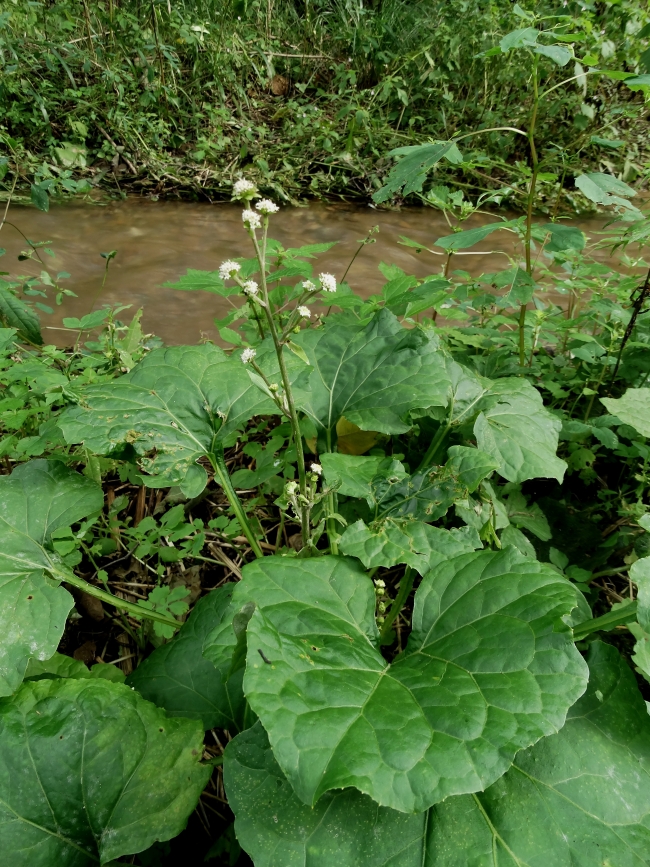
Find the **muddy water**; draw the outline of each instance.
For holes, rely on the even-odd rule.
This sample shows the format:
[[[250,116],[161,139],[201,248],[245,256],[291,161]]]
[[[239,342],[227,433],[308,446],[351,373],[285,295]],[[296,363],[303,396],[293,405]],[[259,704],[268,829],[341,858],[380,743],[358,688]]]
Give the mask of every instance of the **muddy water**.
[[[45,341],[65,346],[70,332],[59,330],[63,316],[80,316],[88,312],[101,285],[105,261],[99,253],[118,250],[111,263],[106,284],[96,306],[106,303],[131,304],[133,312],[144,307],[143,326],[170,344],[197,342],[203,333],[216,338],[213,318],[226,315],[229,303],[207,292],[180,292],[161,286],[165,281],[175,281],[189,269],[216,270],[223,259],[252,255],[251,244],[241,226],[241,207],[225,204],[213,205],[130,199],[106,205],[70,205],[54,207],[46,214],[27,208],[13,208],[9,218],[31,241],[49,241],[54,258],[41,253],[51,274],[66,270],[72,277],[64,283],[79,296],[65,299],[52,315],[42,314]],[[420,277],[440,272],[445,257],[400,246],[400,236],[407,236],[427,246],[450,231],[442,213],[427,208],[391,212],[379,211],[369,208],[317,204],[306,208],[284,208],[273,218],[271,234],[285,246],[337,241],[337,245],[317,261],[314,271],[326,270],[341,278],[361,240],[374,225],[379,227],[375,243],[363,248],[346,278],[357,294],[368,295],[378,291],[386,280],[378,269],[380,262],[392,263]],[[470,255],[455,255],[453,265],[474,275],[507,267],[506,253],[515,254],[513,233],[498,232],[475,247]],[[0,237],[0,243],[7,251],[0,264],[9,273],[38,275],[42,267],[36,261],[18,262],[16,258],[26,244],[14,227],[6,224]],[[463,228],[494,221],[495,217],[475,215]]]

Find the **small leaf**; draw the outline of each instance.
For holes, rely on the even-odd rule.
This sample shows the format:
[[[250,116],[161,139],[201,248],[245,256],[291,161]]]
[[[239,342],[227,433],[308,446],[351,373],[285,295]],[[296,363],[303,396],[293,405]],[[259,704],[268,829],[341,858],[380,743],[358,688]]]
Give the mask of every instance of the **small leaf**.
[[[514,225],[514,221],[504,221],[486,225],[463,231],[439,238],[435,241],[434,245],[442,248],[448,251],[452,251],[468,249],[486,238],[495,231],[502,229],[507,229]]]
[[[26,682],[14,697],[0,701],[0,851],[5,862],[16,867],[50,867],[55,864],[82,867],[143,851],[157,841],[169,840],[183,829],[212,770],[199,764],[203,751],[203,733],[197,721],[171,719],[128,687],[97,678],[80,679],[57,678]]]
[[[290,340],[287,344],[288,348],[299,358],[306,364],[308,365],[310,364],[309,359],[303,348]]]
[[[22,301],[18,298],[8,289],[0,284],[0,317],[9,328],[14,328],[30,342],[39,346],[43,344],[38,316]]]
[[[31,201],[33,205],[41,211],[45,212],[49,212],[49,197],[45,188],[37,184],[31,184]]]
[[[403,189],[403,195],[421,191],[428,172],[439,162],[444,158],[453,164],[457,165],[461,163],[463,158],[455,143],[451,141],[439,141],[428,144],[402,147],[390,151],[388,155],[402,157],[391,170],[384,186],[373,194],[372,198],[377,204],[388,200],[396,193]]]
[[[556,45],[546,45],[536,44],[533,50],[535,53],[546,57],[552,60],[557,65],[561,67],[565,66],[572,59],[573,55],[571,51],[564,46]]]
[[[584,232],[577,228],[556,223],[542,225],[540,228],[543,232],[550,233],[550,237],[545,246],[545,250],[552,252],[563,252],[567,250],[573,250],[580,252],[586,245],[586,238]]]

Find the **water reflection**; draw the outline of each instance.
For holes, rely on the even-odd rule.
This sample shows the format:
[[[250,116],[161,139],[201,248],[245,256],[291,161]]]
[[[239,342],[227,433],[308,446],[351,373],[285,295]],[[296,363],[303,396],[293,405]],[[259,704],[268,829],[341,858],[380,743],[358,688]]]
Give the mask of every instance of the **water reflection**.
[[[105,262],[100,253],[115,249],[118,255],[111,263],[106,286],[99,302],[131,304],[133,311],[144,307],[143,326],[170,344],[197,342],[203,332],[215,339],[214,316],[224,316],[229,306],[221,299],[205,292],[180,292],[160,287],[164,282],[178,279],[187,269],[216,270],[223,259],[251,255],[251,246],[241,224],[241,207],[227,204],[213,205],[131,199],[103,206],[75,205],[53,207],[47,214],[28,208],[13,208],[10,218],[31,241],[51,240],[54,258],[43,256],[51,272],[68,271],[72,276],[66,283],[79,297],[66,299],[52,316],[42,315],[44,326],[60,326],[63,316],[80,316],[87,312],[101,283]],[[402,234],[429,246],[439,237],[451,233],[442,213],[429,209],[413,209],[391,212],[353,206],[315,204],[307,208],[283,208],[272,220],[272,235],[286,246],[337,241],[337,245],[317,261],[315,271],[323,269],[341,277],[355,252],[358,243],[374,225],[379,226],[376,243],[364,247],[346,278],[358,294],[368,295],[378,291],[385,281],[377,266],[382,262],[395,265],[420,277],[439,272],[445,257],[418,252],[398,244]],[[505,231],[492,235],[472,249],[480,254],[456,256],[453,265],[476,275],[508,266],[506,258],[498,249],[514,255],[515,236]],[[2,243],[7,249],[3,271],[38,275],[41,266],[33,262],[17,263],[15,258],[26,244],[11,226],[4,226]],[[46,330],[46,342],[66,344],[66,331]],[[496,218],[476,214],[463,228],[471,228]]]

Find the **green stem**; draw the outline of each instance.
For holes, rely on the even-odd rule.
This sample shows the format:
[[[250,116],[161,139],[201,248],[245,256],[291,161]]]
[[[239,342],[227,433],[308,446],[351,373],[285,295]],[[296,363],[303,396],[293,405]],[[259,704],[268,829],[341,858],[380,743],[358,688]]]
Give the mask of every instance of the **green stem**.
[[[225,462],[223,447],[216,445],[213,452],[208,455],[216,476],[224,491],[229,502],[256,557],[261,558],[264,556],[260,546],[252,531],[242,504],[233,487],[230,478]]]
[[[386,639],[394,621],[400,613],[408,597],[413,586],[415,576],[415,572],[411,567],[407,567],[400,584],[397,596],[393,602],[381,628],[380,633],[380,644]]]
[[[590,397],[583,421],[585,424],[588,420],[593,407],[594,401],[603,382],[608,365],[607,362],[610,356],[610,350],[608,349],[601,371],[599,378],[595,386],[594,393]]]
[[[527,134],[530,149],[532,173],[527,196],[526,227],[524,242],[526,267],[526,272],[532,277],[533,268],[531,256],[532,223],[533,209],[535,197],[539,162],[535,142],[535,132],[539,102],[538,81],[538,57],[536,54],[533,61],[532,79],[533,83],[533,106]],[[519,358],[520,368],[525,366],[525,326],[526,304],[521,304],[519,319]]]
[[[326,526],[330,548],[330,553],[337,556],[339,552],[338,548],[336,523],[335,519],[328,517]],[[331,514],[337,511],[336,496],[332,491],[327,497],[328,512]],[[330,454],[332,450],[332,438],[331,429],[328,427],[326,436],[327,440],[327,450]]]
[[[436,434],[422,460],[418,468],[418,471],[432,465],[434,460],[437,456],[439,448],[447,435],[451,427],[451,423],[449,420],[446,424],[442,423]]]
[[[157,612],[116,597],[110,593],[91,584],[71,573],[60,569],[51,569],[53,576],[58,580],[74,586],[90,595],[119,609],[123,610],[136,617],[155,621],[178,628],[182,626],[181,622]]]
[[[283,354],[283,347],[279,339],[271,307],[266,278],[266,266],[265,257],[268,217],[265,217],[263,238],[261,251],[253,231],[251,235],[260,266],[261,284],[265,305],[264,309],[279,365],[288,412],[293,432],[297,458],[297,466],[299,478],[299,488],[301,496],[307,499],[307,491],[304,453],[302,445],[302,439],[290,381]],[[309,511],[306,505],[301,505],[301,532],[303,548],[307,546],[309,541]]]
[[[611,611],[600,617],[588,620],[576,626],[573,630],[574,640],[579,641],[596,631],[608,631],[620,625],[624,625],[636,619],[637,611],[637,602],[633,601],[628,605],[615,611]]]

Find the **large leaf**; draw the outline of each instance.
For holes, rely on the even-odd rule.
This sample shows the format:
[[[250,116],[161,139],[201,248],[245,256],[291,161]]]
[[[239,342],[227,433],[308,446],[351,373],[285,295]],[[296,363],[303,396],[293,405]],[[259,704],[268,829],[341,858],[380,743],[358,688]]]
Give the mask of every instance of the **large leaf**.
[[[236,643],[232,625],[233,609],[231,603],[233,585],[223,585],[199,600],[187,622],[172,641],[158,648],[128,677],[126,682],[146,698],[165,710],[171,716],[178,716],[201,720],[204,728],[240,728],[245,704],[241,684],[242,672],[229,679],[232,654]],[[205,638],[219,627],[224,639],[217,645],[216,638],[212,644],[220,649],[212,662],[201,655]]]
[[[411,409],[446,405],[449,382],[436,338],[427,336],[419,329],[404,329],[394,315],[382,309],[367,326],[343,324],[335,318],[322,329],[304,330],[297,339],[305,350],[314,369],[309,379],[308,386],[298,397],[300,408],[310,416],[323,436],[332,440],[337,423],[342,416],[363,430],[373,430],[388,434],[406,432],[410,427],[404,420]]]
[[[300,561],[271,556],[247,565],[233,597],[235,604],[254,602],[257,607],[248,625],[244,693],[268,732],[275,756],[300,799],[311,805],[330,789],[355,786],[380,804],[408,812],[421,810],[453,794],[483,790],[507,770],[516,752],[562,727],[568,708],[585,689],[586,667],[561,619],[577,605],[574,588],[551,568],[523,556],[511,547],[502,553],[480,552],[453,558],[425,576],[415,596],[412,633],[405,651],[389,666],[378,652],[374,584],[353,561],[332,556]]]
[[[386,180],[386,184],[372,196],[373,200],[378,203],[385,202],[403,188],[403,195],[421,191],[428,172],[439,162],[444,158],[449,162],[455,165],[462,163],[463,159],[462,155],[453,141],[438,141],[429,144],[401,147],[389,152],[388,156],[397,156],[401,158],[391,170]]]
[[[630,568],[629,579],[637,585],[637,622],[629,623],[628,627],[636,639],[632,658],[638,670],[646,680],[650,681],[650,557],[645,557],[634,562]]]
[[[50,547],[51,534],[58,528],[66,527],[101,509],[103,504],[102,489],[92,481],[55,461],[35,460],[18,466],[10,475],[0,477],[0,649],[0,695],[10,694],[20,685],[30,656],[42,660],[50,658],[56,650],[65,626],[67,616],[74,603],[72,596],[53,579],[61,565],[60,559]]]
[[[484,793],[451,798],[423,813],[411,816],[378,806],[368,797],[353,789],[325,794],[313,809],[299,801],[275,760],[260,724],[232,740],[225,753],[224,776],[229,802],[235,813],[237,838],[258,867],[330,867],[579,867],[640,867],[650,861],[650,788],[649,767],[650,720],[628,667],[612,647],[595,642],[589,652],[590,680],[587,693],[570,711],[564,729],[517,756],[512,769]]]
[[[66,410],[58,421],[68,443],[82,443],[92,452],[103,455],[114,454],[130,445],[139,457],[142,468],[153,477],[150,483],[168,486],[181,484],[191,487],[192,496],[201,492],[207,480],[205,470],[196,462],[246,423],[254,415],[278,412],[276,405],[251,382],[247,369],[238,358],[230,358],[219,348],[210,344],[192,347],[184,346],[155,350],[148,355],[129,373],[112,382],[92,386],[84,390],[80,405]]]
[[[458,232],[448,236],[441,237],[436,240],[434,245],[442,248],[448,251],[462,250],[470,248],[484,239],[497,230],[510,228],[514,223],[514,221],[504,221],[477,227],[471,229]]]
[[[56,678],[25,683],[14,697],[0,701],[0,850],[2,863],[16,867],[87,867],[146,849],[158,840],[167,840],[180,833],[210,775],[210,769],[199,765],[203,750],[203,732],[197,721],[168,719],[165,714],[128,687],[103,680]]]
[[[396,519],[388,517],[366,525],[363,520],[359,520],[345,529],[339,541],[340,552],[359,558],[366,568],[389,567],[399,564],[409,565],[422,575],[446,560],[482,547],[478,534],[464,529],[445,530],[417,520],[407,519]]]
[[[650,438],[650,388],[629,388],[620,399],[605,398],[600,399],[610,413],[620,419],[622,423],[629,425],[639,432],[642,436]]]

